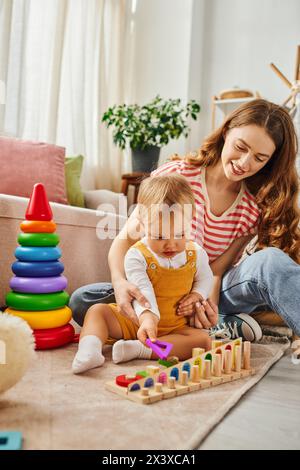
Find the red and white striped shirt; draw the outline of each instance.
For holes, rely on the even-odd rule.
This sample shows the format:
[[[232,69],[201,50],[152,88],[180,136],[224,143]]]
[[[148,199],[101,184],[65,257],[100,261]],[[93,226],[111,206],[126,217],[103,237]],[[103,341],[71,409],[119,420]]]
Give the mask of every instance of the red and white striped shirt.
[[[189,164],[183,160],[178,160],[166,163],[151,173],[151,176],[165,175],[176,172],[180,174],[186,178],[192,187],[194,194],[196,206],[196,215],[192,222],[192,236],[194,241],[204,248],[208,255],[211,262],[220,256],[231,244],[237,238],[251,234],[255,235],[260,213],[254,197],[247,188],[243,181],[241,189],[234,203],[220,216],[216,216],[211,213],[209,199],[206,187],[205,168],[196,166]]]

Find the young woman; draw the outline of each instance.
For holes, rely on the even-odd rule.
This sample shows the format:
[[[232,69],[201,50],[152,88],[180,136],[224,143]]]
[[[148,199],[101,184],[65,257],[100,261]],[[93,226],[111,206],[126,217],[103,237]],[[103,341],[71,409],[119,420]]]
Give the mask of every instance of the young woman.
[[[198,152],[181,159],[165,163],[152,176],[176,172],[186,177],[194,192],[197,209],[192,225],[194,240],[207,251],[214,276],[214,284],[209,301],[204,305],[189,305],[183,300],[178,309],[178,315],[195,315],[195,327],[208,329],[217,323],[218,313],[217,304],[220,312],[219,320],[229,325],[233,336],[239,335],[249,340],[258,340],[261,335],[260,327],[250,314],[256,310],[272,309],[277,312],[296,334],[300,336],[300,247],[298,195],[299,186],[295,163],[297,152],[297,140],[293,124],[289,115],[283,108],[260,98],[241,106],[228,116],[223,125],[205,140]],[[119,236],[114,240],[109,253],[109,261],[116,300],[123,315],[136,319],[131,303],[134,298],[144,306],[148,303],[136,287],[126,280],[124,270],[124,258],[127,251],[138,239],[131,234],[138,232],[139,223],[135,210]],[[104,284],[95,284],[78,289],[70,298],[75,320],[81,324],[87,308],[94,303],[111,301],[112,286],[108,285],[106,300]],[[253,248],[248,255],[237,263],[241,253],[255,235]]]

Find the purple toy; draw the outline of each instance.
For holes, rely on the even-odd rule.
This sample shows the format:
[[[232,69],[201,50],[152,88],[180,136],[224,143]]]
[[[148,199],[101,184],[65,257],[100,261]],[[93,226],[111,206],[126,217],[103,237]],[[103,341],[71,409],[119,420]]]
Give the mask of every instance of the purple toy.
[[[166,359],[168,356],[170,352],[173,347],[174,346],[170,343],[157,340],[153,342],[148,338],[146,341],[147,346],[151,348],[159,357],[161,359]]]
[[[34,278],[26,277],[22,277],[14,276],[10,281],[10,288],[16,292],[25,293],[51,293],[55,292],[62,291],[66,288],[67,284],[67,280],[65,276],[47,277]]]

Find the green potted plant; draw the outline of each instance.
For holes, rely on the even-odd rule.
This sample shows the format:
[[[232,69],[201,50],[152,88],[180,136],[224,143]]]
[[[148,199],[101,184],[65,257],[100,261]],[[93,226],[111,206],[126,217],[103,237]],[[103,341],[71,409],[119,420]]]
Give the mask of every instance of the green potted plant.
[[[151,102],[142,106],[136,104],[130,105],[122,104],[111,107],[102,115],[102,121],[108,127],[113,126],[113,142],[123,150],[128,143],[132,151],[132,166],[134,172],[149,172],[157,167],[159,158],[160,148],[165,145],[172,139],[178,139],[181,135],[188,136],[190,129],[187,123],[188,118],[197,119],[197,115],[200,111],[200,105],[194,100],[190,100],[185,106],[181,105],[181,99],[171,99],[163,100],[160,96],[156,96]]]

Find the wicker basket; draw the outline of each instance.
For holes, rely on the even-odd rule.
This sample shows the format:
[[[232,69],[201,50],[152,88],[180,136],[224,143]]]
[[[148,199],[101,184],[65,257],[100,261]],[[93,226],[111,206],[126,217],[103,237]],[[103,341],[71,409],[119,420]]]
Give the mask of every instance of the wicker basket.
[[[254,95],[252,91],[242,89],[234,88],[232,89],[225,90],[221,92],[220,93],[219,98],[222,99],[234,99],[241,98],[254,97]]]

